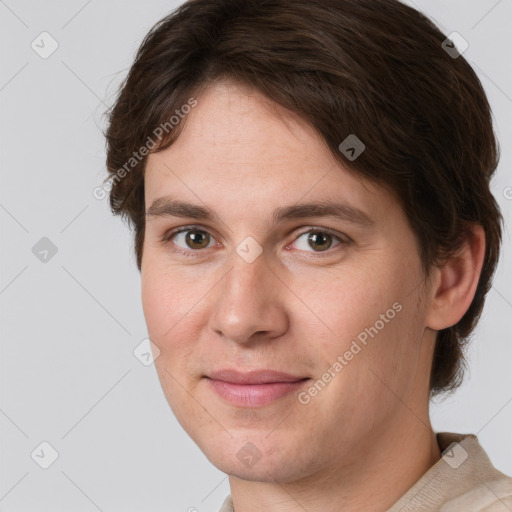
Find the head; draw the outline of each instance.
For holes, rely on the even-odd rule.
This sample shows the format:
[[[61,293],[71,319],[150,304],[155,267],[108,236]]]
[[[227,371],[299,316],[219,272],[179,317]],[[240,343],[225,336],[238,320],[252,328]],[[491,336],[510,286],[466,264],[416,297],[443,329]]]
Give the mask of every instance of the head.
[[[501,215],[488,185],[499,161],[490,108],[479,80],[463,57],[452,58],[441,46],[446,37],[421,13],[394,0],[302,1],[190,0],[157,24],[145,38],[108,118],[107,152],[111,211],[128,219],[134,230],[135,253],[142,280],[142,301],[150,338],[162,352],[155,362],[167,399],[181,424],[215,465],[224,471],[262,480],[268,471],[284,480],[302,476],[347,454],[348,449],[404,420],[403,403],[417,404],[423,411],[430,397],[456,389],[463,375],[463,350],[479,318],[497,264],[501,237]],[[264,368],[289,372],[304,381],[290,387],[293,391],[271,402],[250,407],[228,403],[212,387],[211,374],[225,368],[246,371]],[[244,465],[240,448],[264,455],[267,464]],[[291,475],[288,460],[296,461]]]

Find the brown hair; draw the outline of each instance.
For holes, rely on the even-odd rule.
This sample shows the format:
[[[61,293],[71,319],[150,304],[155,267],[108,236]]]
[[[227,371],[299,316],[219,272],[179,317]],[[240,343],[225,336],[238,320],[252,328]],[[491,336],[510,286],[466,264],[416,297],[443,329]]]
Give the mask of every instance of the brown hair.
[[[499,161],[499,147],[494,135],[490,107],[478,77],[464,58],[451,55],[441,46],[446,37],[425,15],[395,0],[189,0],[155,25],[145,37],[112,108],[108,110],[107,145],[107,166],[111,188],[109,200],[112,212],[128,219],[135,232],[137,267],[141,269],[145,224],[144,184],[145,146],[155,151],[167,148],[178,136],[186,122],[184,105],[191,104],[191,97],[215,81],[225,78],[251,85],[267,97],[294,112],[311,124],[325,140],[334,156],[344,167],[394,192],[406,214],[416,238],[425,274],[459,249],[468,235],[468,227],[476,222],[484,227],[486,239],[485,259],[475,297],[462,319],[455,325],[438,332],[430,380],[431,395],[452,391],[461,383],[465,363],[463,349],[480,316],[499,257],[502,217],[488,185]],[[367,146],[356,160],[348,161],[338,145],[352,133]],[[177,124],[168,120],[175,114],[181,119]]]

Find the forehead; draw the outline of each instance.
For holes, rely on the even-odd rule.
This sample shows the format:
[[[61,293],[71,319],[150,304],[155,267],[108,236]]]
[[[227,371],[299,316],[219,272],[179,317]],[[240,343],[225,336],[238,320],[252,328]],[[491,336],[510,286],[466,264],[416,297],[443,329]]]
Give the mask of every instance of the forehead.
[[[370,203],[383,202],[386,194],[380,187],[350,172],[335,160],[324,140],[307,122],[249,87],[228,82],[220,82],[209,87],[196,97],[197,104],[187,116],[184,128],[177,140],[168,148],[148,157],[145,176],[146,204],[147,208],[159,198],[170,196],[208,207],[212,210],[225,210],[231,206],[244,215],[257,214],[268,208],[274,211],[285,204],[310,203],[319,200],[345,204],[364,211]],[[387,200],[395,201],[388,195]]]
[[[197,96],[197,105],[185,119],[185,128],[174,145],[174,152],[191,153],[212,164],[219,164],[217,171],[233,163],[239,166],[240,171],[252,168],[251,163],[257,163],[259,168],[287,163],[316,161],[317,165],[330,165],[334,163],[323,141],[314,128],[296,114],[263,96],[256,90],[245,85],[227,81],[222,81],[209,86]],[[296,166],[299,171],[303,166]]]

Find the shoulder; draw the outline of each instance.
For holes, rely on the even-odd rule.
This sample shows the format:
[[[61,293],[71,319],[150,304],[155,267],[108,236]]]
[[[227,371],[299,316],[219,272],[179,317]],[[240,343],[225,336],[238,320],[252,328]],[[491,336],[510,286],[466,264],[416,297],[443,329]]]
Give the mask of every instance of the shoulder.
[[[496,469],[479,443],[475,435],[465,435],[446,433],[441,433],[438,437],[441,446],[450,443],[443,453],[443,457],[450,465],[451,461],[447,457],[453,457],[454,448],[461,447],[465,448],[461,461],[461,467],[455,466],[454,481],[459,475],[470,485],[465,488],[463,493],[445,502],[439,512],[471,511],[476,512],[512,512],[512,478]],[[470,472],[459,471],[468,458]]]
[[[428,512],[434,510],[441,512],[512,512],[512,478],[495,468],[475,435],[441,432],[436,434],[441,453],[441,457],[387,512]]]
[[[471,490],[458,497],[447,502],[440,508],[440,512],[459,512],[463,510],[470,512],[508,512],[512,511],[512,478],[508,477],[504,474],[504,478],[497,478],[492,480],[484,481],[477,485]]]

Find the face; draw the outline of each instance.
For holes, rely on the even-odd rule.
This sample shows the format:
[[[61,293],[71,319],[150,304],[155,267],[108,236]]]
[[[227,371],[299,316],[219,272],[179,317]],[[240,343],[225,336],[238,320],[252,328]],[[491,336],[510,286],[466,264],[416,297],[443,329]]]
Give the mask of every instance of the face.
[[[425,334],[426,305],[417,245],[404,213],[391,193],[356,176],[335,161],[324,142],[309,125],[246,87],[225,82],[212,85],[197,97],[197,105],[188,115],[183,133],[171,147],[148,157],[145,177],[146,227],[141,273],[143,308],[150,338],[160,351],[155,363],[162,388],[178,421],[214,465],[224,472],[248,480],[287,482],[360,461],[367,446],[376,446],[382,437],[413,416],[405,405],[428,399],[429,352],[433,342]]]

